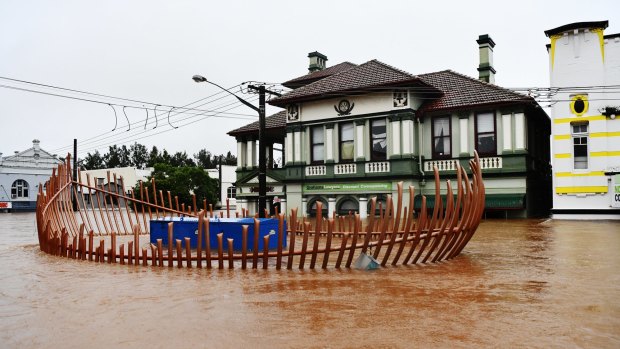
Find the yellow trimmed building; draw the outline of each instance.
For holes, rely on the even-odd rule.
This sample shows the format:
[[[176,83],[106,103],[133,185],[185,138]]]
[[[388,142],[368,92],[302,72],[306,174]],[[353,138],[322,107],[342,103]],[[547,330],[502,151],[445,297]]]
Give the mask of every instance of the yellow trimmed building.
[[[605,35],[604,31],[608,26],[608,21],[573,23],[545,31],[550,40],[548,45],[551,92],[553,102],[551,115],[552,119],[553,218],[582,218],[594,216],[602,218],[620,218],[620,34]]]

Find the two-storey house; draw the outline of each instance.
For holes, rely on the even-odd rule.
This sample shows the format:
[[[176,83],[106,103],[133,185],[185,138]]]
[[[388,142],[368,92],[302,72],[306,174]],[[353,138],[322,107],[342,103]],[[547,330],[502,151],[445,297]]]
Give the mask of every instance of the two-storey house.
[[[532,98],[497,86],[487,81],[493,81],[492,52],[494,44],[490,37],[483,35],[479,39],[482,60],[479,67],[481,81],[449,70],[419,75],[414,75],[376,60],[358,65],[346,62],[325,68],[327,57],[317,52],[310,53],[310,74],[282,83],[293,90],[268,102],[285,110],[266,118],[267,159],[273,159],[275,150],[282,150],[283,165],[276,167],[271,160],[267,176],[268,197],[277,197],[283,211],[297,206],[301,214],[316,215],[317,202],[323,202],[324,214],[358,212],[363,218],[369,214],[369,199],[375,196],[379,202],[396,192],[398,182],[403,181],[406,189],[410,184],[416,188],[415,206],[420,209],[421,194],[427,195],[432,208],[434,191],[433,167],[437,166],[443,179],[455,178],[456,164],[466,165],[477,150],[481,157],[487,192],[486,206],[489,212],[499,212],[503,215],[530,216],[548,213],[550,206],[549,118]],[[256,211],[258,194],[256,142],[258,135],[258,122],[228,132],[238,141],[237,207]]]

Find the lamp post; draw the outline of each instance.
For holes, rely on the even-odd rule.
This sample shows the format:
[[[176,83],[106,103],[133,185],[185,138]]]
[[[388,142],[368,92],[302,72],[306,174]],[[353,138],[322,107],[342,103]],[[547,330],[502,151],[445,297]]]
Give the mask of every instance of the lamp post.
[[[277,96],[281,96],[278,93],[266,90],[264,85],[257,86],[251,85],[247,87],[258,92],[259,96],[259,108],[256,107],[227,89],[213,82],[207,80],[204,76],[199,75],[195,75],[191,78],[197,83],[206,82],[217,87],[222,90],[227,92],[232,95],[243,104],[258,112],[259,118],[259,169],[258,178],[259,186],[258,213],[260,218],[265,218],[266,202],[266,160],[265,158],[266,146],[264,138],[265,136],[265,96],[267,92]]]

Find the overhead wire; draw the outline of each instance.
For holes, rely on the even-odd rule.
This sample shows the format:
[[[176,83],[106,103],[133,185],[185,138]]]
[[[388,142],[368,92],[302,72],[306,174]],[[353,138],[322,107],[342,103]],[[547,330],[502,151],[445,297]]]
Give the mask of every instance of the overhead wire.
[[[145,130],[139,130],[129,133],[114,134],[92,140],[80,142],[81,146],[81,149],[96,149],[106,147],[107,145],[116,144],[120,141],[131,139],[141,139],[146,137],[139,137],[144,134],[153,133],[153,129],[149,129]],[[209,113],[211,114],[201,113],[183,113],[187,115],[176,121],[181,122],[193,119],[198,117],[198,119],[193,121],[192,123],[212,117],[223,117],[217,114],[226,114],[227,111],[237,108],[241,105],[238,101],[233,102],[219,107],[220,109],[228,107],[228,109],[222,110],[216,110]],[[243,117],[227,116],[224,118],[231,119],[256,120],[256,117],[249,118]],[[171,128],[168,130],[174,130],[186,126],[191,123],[185,123],[180,125],[175,128]],[[70,150],[72,147],[62,147],[54,151]],[[257,98],[252,98],[251,101],[253,101]]]
[[[169,128],[158,132],[153,132],[150,134],[139,137],[135,137],[147,133],[154,130],[152,129],[146,132],[142,132],[136,135],[131,135],[117,139],[114,142],[116,145],[128,143],[147,138],[157,135],[175,130],[174,128]],[[109,142],[107,142],[102,145],[93,145],[89,147],[82,147],[78,154],[84,154],[88,152],[93,150],[102,148],[109,144]],[[190,125],[203,120],[207,118],[213,117],[216,115],[206,115],[196,120],[193,120],[179,126],[182,127]],[[230,109],[236,108],[240,106],[240,103],[235,103],[236,105],[232,106]],[[181,120],[187,120],[196,116],[188,117]],[[252,99],[253,102],[256,99]]]
[[[222,91],[190,103],[180,107],[169,105],[84,91],[0,76],[0,79],[57,90],[119,101],[142,104],[138,106],[129,104],[115,103],[95,99],[37,90],[1,84],[0,87],[22,91],[82,101],[109,105],[113,110],[115,117],[115,125],[112,130],[89,138],[81,142],[81,144],[90,144],[99,143],[103,140],[113,138],[109,141],[128,139],[123,134],[104,137],[115,132],[118,126],[118,118],[115,106],[123,106],[123,112],[126,118],[128,129],[124,132],[130,132],[132,125],[142,122],[142,120],[131,123],[126,112],[125,108],[145,109],[146,114],[144,130],[134,133],[130,137],[135,138],[156,129],[158,125],[158,117],[166,112],[168,123],[172,130],[194,123],[209,117],[225,117],[234,118],[234,115],[243,116],[252,116],[247,114],[226,113],[240,105],[219,112],[220,107],[208,110],[198,108],[227,97],[226,92]],[[559,93],[576,93],[586,91],[593,94],[604,93],[612,93],[620,89],[620,85],[593,85],[591,86],[537,87],[500,88],[512,91],[523,95],[524,100],[535,100],[540,103],[548,103],[552,105],[561,101],[571,101],[564,99],[556,99],[552,98]],[[341,96],[346,93],[383,93],[387,95],[397,90],[408,90],[421,93],[428,92],[436,92],[440,89],[434,87],[418,86],[367,86],[363,88],[326,92],[321,95],[326,97]],[[229,91],[240,86],[242,94],[252,92],[242,88],[251,84],[268,86],[275,91],[279,83],[270,83],[250,81],[228,88]],[[151,130],[146,130],[149,120],[148,106],[152,106],[155,119],[154,126]],[[172,125],[171,118],[181,115],[179,119],[175,123],[201,116],[204,116],[196,120],[176,126]],[[220,94],[226,95],[190,108],[187,108],[193,104],[206,100]],[[163,111],[158,114],[156,108],[160,106],[170,108],[167,112]],[[618,100],[614,98],[597,98],[589,98],[590,101],[605,100]],[[163,132],[159,132],[136,139],[147,138]],[[421,97],[421,99],[437,99],[435,96]],[[58,148],[57,150],[70,149],[71,146]],[[227,104],[220,108],[225,108],[232,104]],[[183,119],[182,115],[191,115]],[[205,113],[214,113],[211,115],[205,115]],[[284,88],[276,90],[284,91]],[[95,149],[92,145],[90,149]]]

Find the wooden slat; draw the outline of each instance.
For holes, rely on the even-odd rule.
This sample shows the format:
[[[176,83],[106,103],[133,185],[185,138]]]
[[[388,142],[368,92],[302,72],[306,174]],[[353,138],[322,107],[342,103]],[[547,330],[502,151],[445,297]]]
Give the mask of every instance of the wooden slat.
[[[234,252],[233,247],[234,239],[229,238],[227,239],[228,245],[228,265],[229,269],[233,269],[234,267],[234,261],[233,256]]]
[[[299,269],[304,269],[304,265],[307,252],[308,236],[309,236],[310,224],[309,222],[304,222],[304,231],[302,243],[300,259],[299,264]]]
[[[325,248],[324,257],[323,255],[322,269],[326,269],[328,264],[329,256],[329,255],[331,251],[331,244],[332,240],[333,230],[335,223],[334,219],[332,218],[328,220],[327,234]]]
[[[291,209],[291,215],[289,221],[290,232],[289,239],[289,249],[287,263],[287,269],[292,269],[292,267],[294,260],[295,239],[297,232],[297,208]]]
[[[259,235],[260,222],[258,219],[254,219],[254,229],[253,250],[253,255],[252,268],[255,269],[257,268],[258,260],[259,237]]]
[[[263,237],[263,255],[262,259],[263,263],[263,269],[267,269],[268,267],[269,244],[269,241],[270,235],[268,234]]]
[[[247,241],[249,225],[242,225],[242,269],[246,269],[247,267]]]
[[[184,239],[185,241],[186,255],[186,264],[187,268],[192,268],[192,260],[191,245],[191,241],[189,237],[185,237]]]
[[[218,248],[218,269],[222,269],[224,268],[223,261],[223,233],[219,233],[217,234]]]
[[[283,241],[284,231],[284,215],[282,214],[277,214],[278,220],[277,250],[276,265],[276,269],[279,270],[281,269]]]

